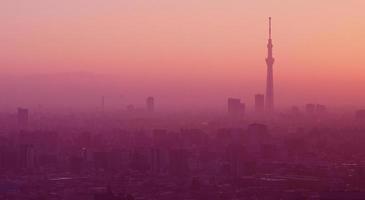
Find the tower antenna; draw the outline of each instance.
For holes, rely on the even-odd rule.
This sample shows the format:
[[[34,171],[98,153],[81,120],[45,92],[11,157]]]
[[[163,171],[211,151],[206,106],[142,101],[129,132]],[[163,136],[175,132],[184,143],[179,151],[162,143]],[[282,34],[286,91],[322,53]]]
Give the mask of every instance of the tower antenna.
[[[271,39],[271,17],[269,17],[269,39]]]

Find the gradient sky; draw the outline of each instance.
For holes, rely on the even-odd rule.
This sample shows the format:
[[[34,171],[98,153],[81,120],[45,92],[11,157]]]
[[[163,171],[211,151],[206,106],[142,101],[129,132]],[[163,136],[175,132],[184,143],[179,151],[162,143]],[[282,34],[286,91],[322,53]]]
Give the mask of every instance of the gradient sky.
[[[250,107],[255,93],[264,93],[266,70],[265,62],[267,37],[267,16],[273,17],[273,28],[275,84],[276,102],[280,107],[311,102],[340,106],[346,105],[365,106],[365,11],[365,0],[305,0],[300,1],[286,0],[187,0],[183,1],[165,0],[31,0],[0,0],[0,23],[2,27],[0,33],[1,98],[0,109],[7,109],[19,106],[33,107],[39,104],[52,107],[98,106],[102,95],[106,96],[114,106],[123,106],[129,103],[143,104],[145,96],[154,95],[162,107],[183,107],[202,108],[225,108],[226,98],[230,96],[242,98]]]

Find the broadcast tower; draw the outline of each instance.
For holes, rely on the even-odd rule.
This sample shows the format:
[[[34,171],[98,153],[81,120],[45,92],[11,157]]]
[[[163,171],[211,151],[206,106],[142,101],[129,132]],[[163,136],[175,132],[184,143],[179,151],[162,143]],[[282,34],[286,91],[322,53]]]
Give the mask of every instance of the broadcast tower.
[[[274,92],[273,73],[273,65],[275,60],[273,57],[273,51],[272,53],[273,46],[271,36],[271,17],[269,17],[269,37],[267,46],[268,50],[268,54],[266,59],[267,69],[267,76],[266,95],[266,100],[265,105],[266,103],[266,109],[268,112],[272,112],[274,109]]]

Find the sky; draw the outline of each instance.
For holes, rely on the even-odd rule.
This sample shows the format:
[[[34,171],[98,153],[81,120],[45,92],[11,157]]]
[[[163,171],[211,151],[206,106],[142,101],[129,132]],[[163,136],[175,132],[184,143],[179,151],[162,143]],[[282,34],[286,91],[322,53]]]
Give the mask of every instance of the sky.
[[[365,107],[365,61],[363,57],[365,50],[365,0],[307,0],[303,1],[283,0],[198,0],[107,0],[103,1],[95,0],[0,0],[0,23],[2,27],[0,33],[0,93],[2,97],[0,103],[0,110],[11,110],[19,106],[28,107],[48,107],[93,108],[100,105],[101,96],[105,96],[107,105],[111,108],[122,107],[131,103],[143,106],[146,96],[155,96],[158,107],[180,109],[205,109],[212,108],[225,109],[227,97],[239,97],[250,107],[253,103],[253,94],[265,92],[266,66],[265,62],[268,31],[268,16],[272,17],[273,25],[275,102],[278,107],[287,107],[293,105],[302,105],[309,102],[325,104],[331,106],[348,106]]]

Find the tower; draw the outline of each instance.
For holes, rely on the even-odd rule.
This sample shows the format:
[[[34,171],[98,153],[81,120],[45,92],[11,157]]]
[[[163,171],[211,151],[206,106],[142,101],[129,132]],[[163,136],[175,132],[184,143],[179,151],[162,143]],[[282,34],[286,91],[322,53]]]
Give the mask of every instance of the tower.
[[[273,57],[273,50],[272,52],[273,47],[271,35],[271,17],[269,17],[269,37],[267,46],[268,52],[267,59],[266,57],[267,70],[267,74],[266,93],[266,110],[269,112],[273,111],[274,107],[274,92],[273,73],[273,65],[275,60]]]

